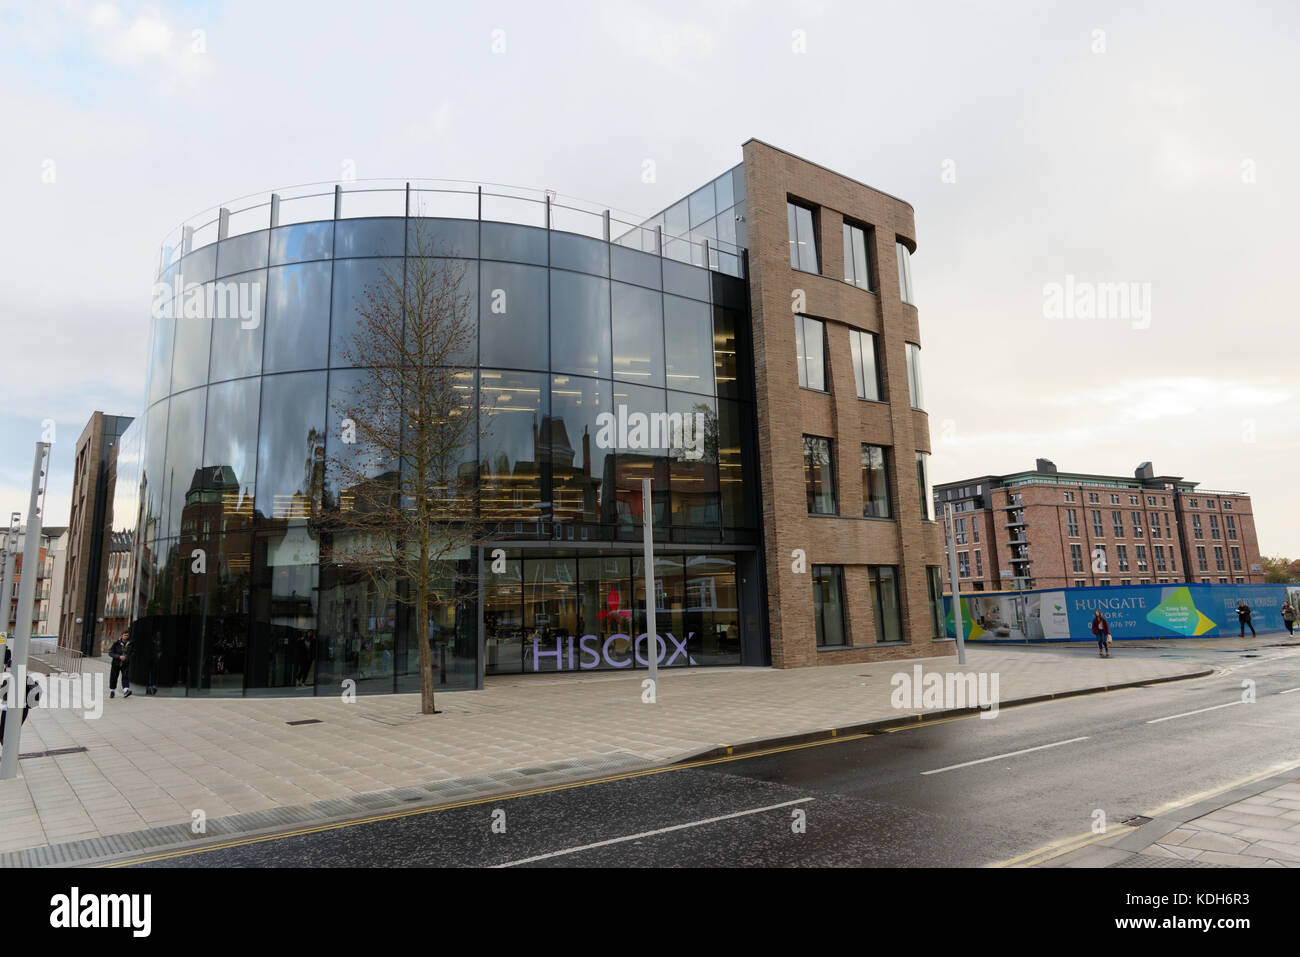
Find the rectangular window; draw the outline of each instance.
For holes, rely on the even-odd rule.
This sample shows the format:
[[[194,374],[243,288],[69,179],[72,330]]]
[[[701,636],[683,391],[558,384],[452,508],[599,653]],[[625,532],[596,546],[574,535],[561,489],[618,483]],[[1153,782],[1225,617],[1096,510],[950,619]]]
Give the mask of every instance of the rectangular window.
[[[847,645],[847,631],[845,624],[842,566],[814,565],[812,569],[817,647],[839,647]]]
[[[1112,520],[1114,535],[1116,538],[1124,537],[1124,532],[1122,511],[1112,511]]]
[[[832,443],[829,439],[805,435],[803,439],[806,489],[809,514],[820,514],[833,515],[837,513],[834,466],[832,452]]]
[[[790,255],[790,265],[795,269],[813,273],[818,273],[818,260],[815,236],[813,211],[809,208],[788,201],[787,205]]]
[[[900,292],[900,296],[903,302],[909,304],[914,304],[911,269],[910,268],[910,250],[901,242],[896,242],[896,246]]]
[[[1131,578],[1124,578],[1120,580],[1120,586],[1127,586],[1131,585]]]
[[[1137,571],[1144,572],[1148,570],[1146,547],[1143,545],[1136,545],[1136,553]]]
[[[1129,505],[1138,505],[1139,501],[1138,496],[1134,495],[1129,495]]]
[[[874,291],[870,258],[871,253],[870,232],[869,228],[853,225],[846,221],[843,225],[843,242],[845,281],[869,291]]]
[[[1216,571],[1225,571],[1224,555],[1223,548],[1220,546],[1214,546]]]
[[[1155,506],[1155,496],[1147,496],[1147,506]]]
[[[861,459],[863,490],[863,517],[886,518],[892,517],[892,512],[887,471],[887,456],[885,447],[863,444],[861,448]]]
[[[1116,545],[1116,553],[1119,570],[1123,572],[1129,571],[1129,565],[1126,545]]]
[[[942,593],[942,581],[940,568],[936,566],[927,566],[928,592],[931,618],[932,634],[935,639],[941,639],[946,637]]]
[[[1201,523],[1201,516],[1195,513],[1192,517],[1194,540],[1203,540],[1203,531]]]
[[[1086,587],[1086,580],[1082,579],[1074,579],[1074,587]]]
[[[1116,494],[1110,494],[1110,502],[1112,505],[1116,505],[1120,504],[1120,496]]]
[[[1092,509],[1091,514],[1093,533],[1095,537],[1104,537],[1104,528],[1100,510]]]
[[[984,576],[982,560],[982,555],[980,550],[975,550],[974,554],[975,562],[975,577],[981,580]],[[1238,562],[1237,570],[1240,570]]]
[[[1217,515],[1209,515],[1210,523],[1210,536],[1212,540],[1220,540],[1220,532]]]
[[[1070,544],[1070,552],[1073,571],[1077,573],[1084,571],[1081,544]]]
[[[1222,505],[1222,510],[1232,510],[1232,504],[1231,500],[1223,500]]]
[[[1095,504],[1099,503],[1099,495],[1091,491],[1088,495],[1088,500],[1090,504]]]
[[[924,410],[924,399],[923,394],[920,361],[920,346],[912,343],[907,343],[907,368],[910,404],[913,409]]]
[[[878,642],[902,641],[901,614],[896,566],[869,566],[873,606]]]
[[[826,391],[825,336],[824,323],[819,320],[796,314],[795,319],[799,386],[820,391]]]
[[[1163,546],[1154,546],[1154,553],[1157,571],[1167,571],[1167,567],[1165,557],[1165,551]]]
[[[1063,493],[1065,502],[1075,502],[1075,497],[1073,491],[1066,491]]]
[[[970,567],[969,554],[966,552],[958,552],[959,578],[970,578]]]
[[[1188,507],[1194,509],[1199,507],[1197,498],[1189,498],[1188,503]]]
[[[972,542],[975,544],[979,544],[980,540],[979,527],[979,523],[978,519],[973,517],[971,521],[972,537]]]
[[[1142,512],[1138,511],[1133,511],[1131,514],[1135,537],[1141,537],[1143,533],[1142,520]]]
[[[1067,527],[1068,537],[1079,537],[1079,529],[1077,515],[1077,511],[1073,509],[1066,509]]]
[[[1202,572],[1208,571],[1207,558],[1205,546],[1197,546],[1196,548],[1198,565],[1199,570]]]
[[[1225,516],[1224,519],[1225,522],[1226,536],[1228,540],[1237,540],[1237,532],[1235,522],[1235,516]]]
[[[965,518],[954,519],[954,536],[955,544],[960,545],[967,545],[966,536]]]
[[[1173,537],[1171,530],[1170,514],[1164,511],[1163,516],[1165,537],[1172,539]]]
[[[1109,571],[1108,558],[1106,551],[1106,546],[1098,544],[1093,547],[1092,553],[1093,573],[1105,573]]]
[[[1205,507],[1211,510],[1215,508],[1215,501],[1211,499],[1212,500],[1207,500]]]
[[[1231,546],[1230,549],[1232,567],[1234,571],[1242,571],[1242,565],[1239,546]]]
[[[933,494],[930,482],[930,474],[928,464],[929,453],[917,451],[916,456],[916,463],[917,477],[920,499],[921,515],[924,520],[933,521],[935,517],[933,502]]]
[[[861,330],[849,330],[850,343],[855,375],[857,394],[860,399],[880,401],[881,393],[879,375],[878,346],[877,335]]]

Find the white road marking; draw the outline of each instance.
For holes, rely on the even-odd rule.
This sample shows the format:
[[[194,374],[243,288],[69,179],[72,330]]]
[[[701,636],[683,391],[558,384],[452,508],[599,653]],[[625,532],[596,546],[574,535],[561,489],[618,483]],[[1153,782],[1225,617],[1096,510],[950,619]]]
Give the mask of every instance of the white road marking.
[[[1174,715],[1164,717],[1147,721],[1148,724],[1152,724],[1207,712],[1241,704],[1244,701],[1238,700],[1223,704]]]
[[[1287,694],[1295,692],[1300,691],[1300,687],[1289,689],[1279,692],[1279,694]]]
[[[1086,740],[1091,736],[1084,736],[1034,747],[945,767],[920,773],[923,775],[930,775],[1012,757]]]
[[[495,865],[498,869],[557,857],[597,848],[700,826],[809,802],[816,799],[811,797],[784,802],[768,806],[686,823],[592,843]]]

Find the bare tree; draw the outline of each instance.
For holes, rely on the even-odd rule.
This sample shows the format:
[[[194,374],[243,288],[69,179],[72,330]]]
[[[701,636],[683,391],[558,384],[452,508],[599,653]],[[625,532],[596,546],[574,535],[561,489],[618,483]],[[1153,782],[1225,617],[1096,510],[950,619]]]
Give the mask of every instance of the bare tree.
[[[382,270],[378,279],[364,290],[355,328],[343,351],[346,363],[359,369],[356,383],[335,401],[334,412],[342,433],[330,466],[339,490],[325,523],[334,533],[335,557],[362,566],[380,595],[414,611],[414,631],[419,650],[422,713],[435,714],[433,660],[428,631],[431,614],[441,603],[466,599],[465,579],[456,588],[456,557],[482,540],[477,515],[476,442],[480,438],[473,371],[453,365],[472,366],[476,336],[475,302],[466,276],[467,264],[431,242],[413,220],[405,260]]]

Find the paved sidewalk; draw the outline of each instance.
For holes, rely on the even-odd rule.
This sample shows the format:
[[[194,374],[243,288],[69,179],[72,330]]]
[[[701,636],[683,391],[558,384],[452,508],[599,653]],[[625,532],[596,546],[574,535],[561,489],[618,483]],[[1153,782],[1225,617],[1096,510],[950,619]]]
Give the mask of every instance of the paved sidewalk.
[[[1159,815],[1135,829],[1116,827],[1108,837],[1035,862],[1039,867],[1300,867],[1300,765],[1284,770]]]
[[[104,854],[101,837],[172,827],[183,838],[195,809],[207,816],[209,835],[421,800],[427,803],[474,793],[501,792],[639,767],[651,767],[750,743],[916,715],[890,706],[891,677],[920,663],[928,671],[980,671],[998,675],[1001,702],[1205,673],[1205,663],[1147,655],[1099,659],[1091,644],[1070,647],[968,648],[968,667],[959,670],[955,657],[783,670],[742,668],[676,670],[661,673],[658,704],[641,703],[643,672],[493,678],[483,691],[440,694],[438,716],[420,716],[417,695],[363,696],[353,703],[325,697],[216,699],[132,696],[105,701],[103,717],[93,721],[72,710],[34,710],[23,732],[23,755],[85,749],[23,758],[21,779],[0,782],[0,854],[46,845],[70,845],[50,859],[72,860]]]

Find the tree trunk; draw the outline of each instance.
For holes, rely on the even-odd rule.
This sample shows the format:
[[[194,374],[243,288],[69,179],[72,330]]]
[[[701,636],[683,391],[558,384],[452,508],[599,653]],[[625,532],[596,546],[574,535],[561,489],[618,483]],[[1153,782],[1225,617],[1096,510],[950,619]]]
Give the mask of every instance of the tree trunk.
[[[432,655],[428,638],[428,607],[427,584],[418,583],[415,607],[415,630],[419,648],[419,662],[421,681],[421,710],[424,715],[435,714],[434,695],[434,681],[432,667]]]

